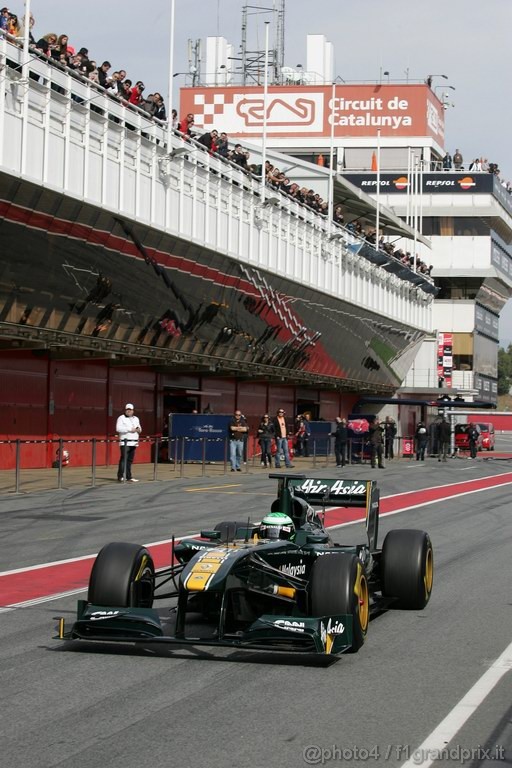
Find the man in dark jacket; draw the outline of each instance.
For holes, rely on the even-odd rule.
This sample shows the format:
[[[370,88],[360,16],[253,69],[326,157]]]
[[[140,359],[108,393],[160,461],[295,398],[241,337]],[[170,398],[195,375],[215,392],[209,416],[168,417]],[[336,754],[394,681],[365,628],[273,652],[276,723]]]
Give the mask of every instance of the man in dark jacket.
[[[371,450],[371,464],[372,468],[376,468],[376,458],[378,461],[378,468],[384,468],[383,461],[383,430],[381,426],[380,420],[376,417],[370,426],[369,431],[369,435]]]
[[[334,447],[337,467],[341,467],[345,466],[346,460],[346,451],[348,439],[348,431],[346,419],[342,418],[339,415],[336,419],[336,429],[332,434],[335,438]]]
[[[450,450],[451,432],[451,427],[444,416],[437,426],[436,434],[438,450],[438,461],[447,461],[447,455]]]
[[[206,132],[201,135],[197,140],[197,142],[204,146],[210,153],[216,152],[218,139],[218,133],[215,129],[210,132]]]
[[[217,146],[216,153],[220,156],[224,158],[228,158],[229,152],[228,138],[226,132],[221,132],[217,142]]]
[[[474,423],[471,422],[469,425],[468,432],[467,431],[468,436],[470,452],[470,458],[475,459],[477,456],[477,445],[479,436],[479,432]]]
[[[385,420],[384,428],[385,450],[385,458],[393,460],[394,456],[394,440],[397,432],[396,425],[393,419],[388,415]]]
[[[241,471],[241,463],[243,458],[244,446],[245,441],[248,431],[248,426],[246,421],[240,410],[236,409],[234,415],[228,425],[228,432],[230,453],[231,471]]]
[[[275,432],[274,425],[268,414],[265,414],[260,423],[257,430],[257,434],[261,449],[261,465],[265,467],[271,467],[271,451],[272,441],[275,436]]]

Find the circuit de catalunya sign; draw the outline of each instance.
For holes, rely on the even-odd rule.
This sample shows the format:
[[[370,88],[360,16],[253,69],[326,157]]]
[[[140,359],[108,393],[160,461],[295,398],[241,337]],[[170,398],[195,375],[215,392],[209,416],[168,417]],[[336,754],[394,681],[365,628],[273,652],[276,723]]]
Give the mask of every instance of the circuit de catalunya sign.
[[[182,88],[180,100],[181,114],[193,113],[196,127],[225,131],[231,136],[257,136],[262,134],[266,115],[267,133],[271,135],[330,137],[332,124],[335,137],[360,136],[376,136],[379,129],[382,136],[431,136],[442,145],[444,140],[444,112],[441,104],[427,85],[364,85],[360,86],[338,85],[334,87],[325,85],[311,86],[273,86],[268,89],[266,104],[261,86],[231,86],[220,88]]]

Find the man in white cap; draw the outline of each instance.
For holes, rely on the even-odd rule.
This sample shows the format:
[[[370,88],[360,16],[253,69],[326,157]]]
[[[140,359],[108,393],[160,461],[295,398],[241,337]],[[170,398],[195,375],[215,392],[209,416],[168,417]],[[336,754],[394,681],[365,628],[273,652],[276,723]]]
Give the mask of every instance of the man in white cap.
[[[142,430],[138,417],[134,415],[134,405],[131,403],[126,403],[124,414],[118,417],[116,425],[116,432],[118,433],[120,441],[120,458],[117,477],[119,482],[139,482],[131,474],[131,468],[134,456],[139,440],[139,436]]]

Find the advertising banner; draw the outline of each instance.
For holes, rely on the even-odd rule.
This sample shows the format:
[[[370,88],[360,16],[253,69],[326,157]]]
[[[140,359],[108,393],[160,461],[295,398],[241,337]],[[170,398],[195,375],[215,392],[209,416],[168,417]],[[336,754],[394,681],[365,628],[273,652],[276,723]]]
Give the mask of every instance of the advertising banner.
[[[468,194],[481,193],[492,194],[494,190],[494,178],[492,174],[483,172],[465,175],[460,173],[437,172],[439,173],[422,173],[422,190],[424,194]],[[398,173],[381,173],[379,187],[382,194],[405,193],[411,191],[410,187],[411,181],[407,173]],[[345,173],[346,178],[353,184],[369,194],[375,193],[377,185],[376,173]]]
[[[330,137],[332,123],[334,123],[334,138],[377,136],[377,129],[383,136],[430,136],[444,147],[444,108],[427,84],[412,85],[374,84],[370,85],[336,85],[333,94],[331,85],[285,86],[272,86],[268,88],[266,111],[268,136]],[[262,86],[231,86],[220,88],[182,88],[180,94],[180,116],[193,113],[196,128],[214,129],[227,132],[230,138],[262,135],[264,120],[264,95]]]
[[[453,358],[453,333],[438,333],[437,371],[438,379],[440,386],[451,388],[452,384]]]
[[[228,435],[228,423],[232,417],[227,415],[180,414],[169,414],[169,439],[178,440],[177,451],[178,460],[191,461],[202,461],[204,455],[205,461],[212,461],[223,462],[225,455],[225,442]]]

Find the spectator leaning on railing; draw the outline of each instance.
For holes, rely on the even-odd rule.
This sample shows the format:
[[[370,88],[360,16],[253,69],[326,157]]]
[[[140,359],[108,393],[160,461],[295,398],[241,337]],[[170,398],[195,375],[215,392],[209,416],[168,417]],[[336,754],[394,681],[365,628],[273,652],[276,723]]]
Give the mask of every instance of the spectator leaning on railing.
[[[150,118],[166,121],[167,117],[164,101],[160,93],[156,92],[143,99],[144,83],[138,80],[132,88],[132,80],[126,78],[126,70],[120,69],[109,76],[110,62],[106,59],[99,68],[94,60],[89,59],[89,50],[83,46],[76,54],[66,34],[47,33],[36,42],[31,30],[34,25],[34,17],[30,14],[29,44],[48,58],[49,62],[65,67],[97,84],[112,98],[118,98],[127,106],[137,107],[145,111]],[[313,189],[301,188],[267,160],[265,168],[265,179],[269,186],[324,217],[329,216],[329,205]],[[211,153],[235,163],[245,172],[261,177],[261,165],[249,164],[249,152],[237,143],[233,150],[229,150],[227,134],[213,129],[204,133],[197,141]],[[6,6],[0,10],[0,32],[14,36],[19,45],[23,37],[25,16],[20,24],[16,16]],[[376,235],[365,233],[360,222],[345,224],[342,205],[337,204],[334,209],[332,218],[334,223],[344,227],[360,238],[375,246]],[[186,137],[193,137],[194,115],[190,112],[179,122],[176,110],[172,109],[172,128]],[[499,176],[499,169],[496,163],[487,164],[487,160],[477,159],[471,165],[471,171],[486,170]],[[453,158],[454,168],[462,169],[462,156],[457,149]],[[430,269],[417,258],[416,264],[418,270],[430,275]],[[444,170],[449,170],[452,164],[452,157],[447,153],[443,161]],[[379,243],[379,248],[402,260],[401,256]],[[413,266],[414,259],[410,258],[405,265]],[[509,193],[512,185],[503,183]]]
[[[0,11],[0,29],[8,33],[9,17],[10,15],[8,7],[3,7]]]

